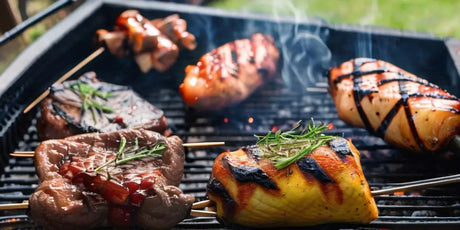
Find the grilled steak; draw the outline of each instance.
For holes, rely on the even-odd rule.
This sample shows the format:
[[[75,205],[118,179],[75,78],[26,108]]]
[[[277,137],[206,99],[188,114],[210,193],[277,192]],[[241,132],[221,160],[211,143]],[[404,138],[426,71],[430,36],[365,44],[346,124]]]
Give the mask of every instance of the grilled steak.
[[[275,76],[279,53],[273,42],[273,38],[267,35],[257,33],[252,36],[252,40],[248,39],[243,39],[228,43],[202,56],[196,65],[190,65],[185,68],[186,76],[179,89],[182,97],[186,105],[201,110],[215,110],[223,108],[229,105],[239,103],[245,99],[264,83]]]
[[[340,118],[349,124],[355,126],[365,128],[372,134],[382,137],[386,142],[415,152],[436,151],[445,147],[454,136],[460,133],[460,100],[433,84],[384,61],[365,58],[359,58],[342,63],[340,66],[331,69],[329,75],[330,92],[335,103]]]
[[[42,140],[64,138],[72,135],[90,132],[110,132],[122,129],[144,129],[151,130],[163,133],[167,130],[167,122],[162,110],[160,110],[143,99],[128,87],[98,81],[94,72],[89,72],[81,76],[78,80],[68,81],[61,84],[56,84],[51,87],[51,94],[41,103],[41,116],[37,122],[37,127],[39,136]]]
[[[368,223],[377,218],[378,214],[377,207],[361,169],[359,153],[352,143],[342,138],[335,138],[285,168],[277,169],[271,159],[260,157],[265,152],[256,145],[243,148],[236,151],[223,153],[216,158],[212,171],[212,175],[207,188],[209,198],[216,203],[218,219],[225,224],[260,228],[271,227],[283,227],[302,226],[337,222],[360,223]]]
[[[183,173],[184,153],[182,142],[177,136],[165,137],[153,131],[141,130],[122,130],[117,132],[94,134],[84,134],[70,137],[60,140],[50,140],[42,142],[35,150],[35,163],[38,175],[41,183],[30,198],[30,213],[35,222],[49,229],[85,229],[104,226],[113,226],[120,227],[137,226],[150,229],[166,229],[172,227],[186,217],[194,200],[193,196],[183,194],[178,188]]]

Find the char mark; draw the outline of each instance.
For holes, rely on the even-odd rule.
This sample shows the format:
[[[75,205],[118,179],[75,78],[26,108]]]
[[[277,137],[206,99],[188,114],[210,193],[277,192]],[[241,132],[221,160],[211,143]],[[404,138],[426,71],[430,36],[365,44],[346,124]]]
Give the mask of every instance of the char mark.
[[[354,84],[353,89],[353,96],[355,103],[355,105],[360,116],[360,117],[364,124],[366,129],[373,135],[377,135],[376,131],[373,128],[370,123],[370,122],[361,105],[361,102],[362,98],[363,98],[371,93],[373,93],[373,91],[367,90],[362,90],[361,84],[363,79],[359,78],[354,78],[353,81]]]
[[[242,148],[243,151],[247,153],[248,158],[254,160],[255,162],[259,162],[260,160],[260,156],[263,155],[263,151],[258,147],[255,145],[251,146],[247,146]]]
[[[309,174],[313,175],[317,180],[323,183],[331,183],[335,182],[334,180],[329,177],[313,158],[305,157],[297,161],[296,163],[299,168],[305,177]]]
[[[333,83],[335,85],[339,83],[344,79],[350,77],[358,78],[362,76],[373,74],[380,74],[386,72],[391,72],[391,71],[385,68],[380,68],[382,69],[379,69],[368,71],[354,70],[353,72],[346,74],[341,75],[336,78]]]
[[[90,126],[83,126],[79,124],[75,123],[74,119],[67,114],[58,104],[54,103],[52,103],[53,110],[57,113],[56,114],[63,118],[67,123],[69,125],[74,127],[82,133],[96,132],[100,132],[100,130]]]
[[[419,135],[415,125],[415,121],[414,121],[409,107],[408,100],[411,96],[407,92],[404,82],[399,82],[399,89],[401,96],[402,104],[404,107],[405,114],[410,128],[415,141],[418,143],[420,149],[425,152],[427,150],[422,141]]]
[[[352,154],[347,141],[346,139],[340,137],[336,137],[331,141],[329,143],[329,147],[343,160],[345,159],[346,155],[352,155]]]
[[[403,73],[402,72],[398,72],[396,73],[400,76],[399,77],[386,79],[383,79],[378,82],[378,86],[381,86],[385,84],[397,81],[399,82],[404,81],[417,83],[421,85],[427,86],[433,88],[439,89],[439,86],[422,79],[414,79],[410,78]]]
[[[233,199],[225,188],[220,181],[216,178],[212,178],[207,185],[207,191],[214,194],[219,195],[222,199],[223,208],[228,216],[233,216],[236,210],[237,206],[237,204],[234,199]]]
[[[278,188],[275,182],[271,180],[267,174],[259,167],[255,167],[251,166],[241,165],[234,167],[233,168],[230,164],[230,169],[235,178],[238,182],[254,182],[263,187],[269,189],[278,189]]]

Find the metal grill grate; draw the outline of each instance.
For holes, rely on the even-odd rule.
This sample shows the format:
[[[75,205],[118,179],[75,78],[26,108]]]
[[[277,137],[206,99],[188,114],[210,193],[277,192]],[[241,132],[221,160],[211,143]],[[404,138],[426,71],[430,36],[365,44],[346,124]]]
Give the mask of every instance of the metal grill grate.
[[[369,135],[365,130],[351,128],[338,119],[332,100],[328,94],[325,81],[303,92],[293,92],[275,83],[266,86],[239,106],[230,108],[218,113],[202,114],[185,110],[181,99],[173,89],[163,89],[148,93],[146,99],[163,109],[174,132],[187,142],[210,141],[225,141],[227,146],[187,150],[184,177],[180,187],[185,193],[192,194],[199,200],[206,199],[205,187],[211,171],[214,158],[220,153],[228,149],[234,150],[241,146],[253,144],[255,140],[253,134],[263,134],[272,129],[286,129],[296,122],[314,117],[315,121],[334,124],[334,133],[352,139],[362,155],[362,165],[366,177],[373,188],[396,186],[401,182],[460,173],[459,169],[455,163],[459,160],[447,153],[443,155],[416,155],[402,152],[391,147],[378,138]],[[333,224],[334,228],[370,228],[417,227],[455,228],[460,226],[460,193],[458,185],[451,185],[396,195],[375,197],[381,216],[369,225],[363,226]],[[38,183],[32,159],[12,158],[0,181],[0,203],[20,202],[27,199],[34,190]],[[20,227],[33,226],[24,211],[1,211],[0,226]],[[27,132],[18,142],[18,150],[33,150],[39,143],[35,126],[36,119],[33,119]],[[223,227],[213,218],[188,218],[176,227],[181,228],[218,228]]]

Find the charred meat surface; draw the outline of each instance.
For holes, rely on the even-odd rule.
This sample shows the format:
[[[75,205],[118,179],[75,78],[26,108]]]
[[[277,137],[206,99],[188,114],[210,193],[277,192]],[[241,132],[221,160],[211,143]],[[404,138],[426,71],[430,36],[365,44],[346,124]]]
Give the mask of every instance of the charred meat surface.
[[[223,45],[202,56],[196,65],[190,65],[185,68],[186,76],[179,89],[182,97],[186,105],[201,110],[215,110],[223,108],[229,105],[239,103],[245,99],[263,84],[271,79],[275,76],[279,53],[271,36],[258,33],[252,35],[252,40],[248,39],[241,39]]]
[[[323,141],[317,142],[312,139],[301,139],[297,136],[286,141],[287,145],[267,144],[260,145],[260,140],[256,145],[242,148],[236,151],[222,153],[216,159],[213,166],[212,173],[207,189],[209,199],[215,203],[217,208],[217,218],[225,224],[230,225],[261,228],[274,227],[289,227],[314,225],[328,223],[369,223],[378,217],[378,211],[360,164],[360,154],[351,142],[342,138],[329,136]],[[292,156],[297,157],[291,164],[284,165],[279,164]],[[282,137],[291,138],[292,132]],[[310,152],[304,152],[307,148]]]
[[[153,131],[141,130],[124,130],[116,132],[95,134],[86,134],[78,135],[59,140],[50,140],[42,142],[36,149],[34,159],[38,175],[41,183],[29,199],[32,219],[47,229],[86,229],[105,226],[125,227],[134,226],[150,229],[164,229],[171,228],[187,216],[194,200],[193,196],[184,194],[177,187],[181,181],[185,156],[181,141],[177,136],[165,137]]]
[[[146,72],[153,68],[161,72],[168,70],[177,60],[179,53],[179,47],[183,47],[187,49],[192,50],[196,48],[196,43],[194,35],[188,32],[186,21],[182,19],[176,14],[171,15],[163,19],[157,19],[150,21],[145,18],[136,10],[126,10],[116,19],[115,31],[110,32],[106,30],[101,29],[96,32],[96,41],[100,46],[105,45],[110,53],[118,57],[123,57],[132,53],[142,72]]]
[[[90,132],[110,132],[122,129],[144,129],[151,130],[163,133],[167,130],[167,122],[162,110],[152,105],[138,95],[128,87],[98,81],[94,72],[88,72],[80,77],[78,80],[66,81],[61,84],[55,84],[50,88],[51,94],[41,103],[41,116],[37,122],[37,127],[39,136],[42,140],[64,138],[72,135]]]
[[[427,81],[384,61],[365,58],[358,58],[343,63],[339,66],[331,69],[329,73],[329,89],[337,109],[340,118],[350,125],[365,128],[371,133],[381,137],[387,142],[396,146],[415,152],[426,152],[439,150],[446,146],[455,135],[460,133],[460,100],[437,86]]]

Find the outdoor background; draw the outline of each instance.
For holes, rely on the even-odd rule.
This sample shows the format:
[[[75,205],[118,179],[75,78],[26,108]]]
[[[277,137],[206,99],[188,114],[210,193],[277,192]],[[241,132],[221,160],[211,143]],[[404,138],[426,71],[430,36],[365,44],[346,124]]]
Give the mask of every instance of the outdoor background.
[[[319,17],[331,23],[345,23],[365,25],[374,25],[406,30],[411,30],[430,33],[440,37],[447,37],[452,36],[460,39],[460,0],[289,0],[183,0],[175,2],[182,2],[239,11],[248,11],[272,14],[287,15],[298,17]],[[0,48],[0,74],[9,64],[25,47],[36,39],[78,6],[84,0],[79,0],[71,6],[64,9],[29,29],[23,35]],[[22,20],[33,15],[52,4],[54,0],[0,0],[8,2],[18,23]],[[25,3],[26,7],[21,10],[18,6],[20,2]],[[24,10],[27,14],[24,19]]]

